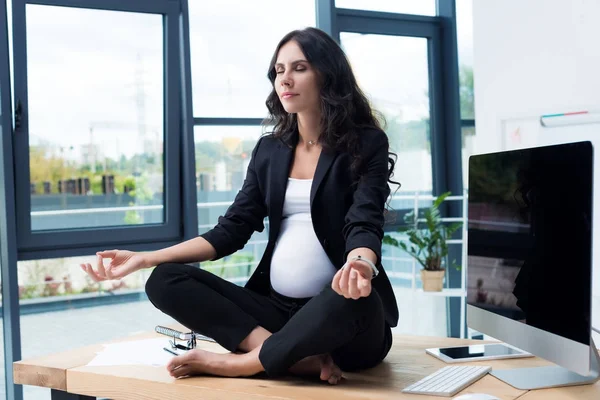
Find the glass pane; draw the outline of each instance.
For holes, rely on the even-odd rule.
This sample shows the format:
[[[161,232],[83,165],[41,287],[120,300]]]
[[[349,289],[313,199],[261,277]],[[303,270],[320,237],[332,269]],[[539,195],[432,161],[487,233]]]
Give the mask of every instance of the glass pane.
[[[95,256],[26,261],[18,262],[18,270],[20,301],[22,355],[25,359],[99,343],[141,332],[153,331],[155,326],[174,323],[173,319],[159,311],[148,301],[143,288],[151,270],[141,270],[119,281],[94,282],[80,269],[79,264],[83,262],[95,263]],[[50,389],[28,386],[24,386],[24,398],[27,400],[50,399]],[[40,340],[39,332],[44,332],[44,340]]]
[[[200,234],[209,230],[217,223],[219,216],[224,214],[242,186],[249,163],[252,151],[258,139],[266,129],[260,126],[196,126],[194,129],[195,143],[197,195],[198,201],[198,221]],[[203,263],[202,267],[222,277],[239,284],[245,283],[260,260],[265,249],[268,237],[267,228],[261,232],[255,232],[245,247],[234,254],[221,260]],[[269,227],[268,222],[265,218],[265,228]]]
[[[459,68],[460,95],[461,119],[475,119],[474,104],[473,58],[473,17],[472,12],[473,0],[456,0],[457,27],[458,54]]]
[[[462,127],[462,161],[463,183],[464,188],[468,190],[468,173],[469,157],[474,154],[474,150],[475,134],[476,134],[475,127]]]
[[[373,106],[384,115],[387,123],[386,132],[389,138],[391,150],[399,154],[393,179],[401,183],[401,192],[432,192],[432,167],[429,120],[430,115],[428,89],[429,91],[427,44],[427,39],[406,37],[348,33],[341,32],[341,43],[349,58],[360,85],[367,94]]]
[[[341,43],[350,60],[360,86],[368,96],[374,108],[383,114],[387,123],[386,132],[389,138],[391,148],[398,156],[393,179],[402,184],[390,206],[392,211],[415,207],[415,194],[430,194],[432,190],[432,166],[429,121],[430,116],[427,44],[427,39],[341,32]],[[394,333],[413,334],[426,334],[447,335],[445,299],[441,297],[423,296],[414,289],[420,288],[419,267],[403,250],[384,244],[382,251],[382,260],[392,283],[400,312],[409,323],[394,328]],[[431,202],[427,197],[423,200],[416,200],[420,208]],[[387,230],[393,230],[392,226],[398,221],[388,220]],[[392,187],[392,195],[396,188]]]
[[[31,201],[32,230],[60,229],[154,223],[163,223],[163,140],[164,136],[163,109],[163,31],[162,16],[157,15],[33,5],[27,5],[27,36]]]
[[[388,12],[397,13],[436,16],[436,0],[396,0],[392,1],[388,0],[335,0],[336,7],[341,8]]]
[[[290,31],[308,26],[315,26],[315,0],[298,0],[283,3],[279,0],[266,0],[252,1],[238,0],[204,1],[189,1],[191,62],[194,117],[249,117],[264,118],[267,114],[265,103],[266,98],[271,89],[267,76],[268,65],[279,40]]]

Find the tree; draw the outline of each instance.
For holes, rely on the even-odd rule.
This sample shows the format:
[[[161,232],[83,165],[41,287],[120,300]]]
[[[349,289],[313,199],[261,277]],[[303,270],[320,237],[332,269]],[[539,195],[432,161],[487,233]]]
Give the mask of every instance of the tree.
[[[419,120],[407,121],[405,122],[390,118],[388,121],[386,131],[390,141],[390,146],[397,151],[430,149],[430,139],[429,118],[423,118]]]
[[[222,153],[221,144],[216,142],[207,141],[195,142],[196,172],[213,172],[215,163],[222,160]]]
[[[77,170],[73,165],[62,157],[51,154],[48,145],[44,144],[30,147],[30,181],[37,184],[41,190],[42,182],[47,181],[52,182],[52,192],[56,193],[58,191],[57,182],[63,179],[69,179],[75,177]]]
[[[131,176],[123,179],[121,185],[129,187],[129,195],[135,200],[129,202],[129,206],[144,205],[150,203],[155,194],[148,188],[146,177],[135,177]],[[143,216],[136,210],[127,210],[124,220],[125,224],[140,224],[144,222]]]

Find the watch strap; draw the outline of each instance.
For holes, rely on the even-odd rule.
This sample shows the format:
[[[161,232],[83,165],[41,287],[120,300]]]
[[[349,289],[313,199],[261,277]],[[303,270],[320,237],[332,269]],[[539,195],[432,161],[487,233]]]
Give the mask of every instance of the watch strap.
[[[371,268],[373,272],[373,274],[372,278],[376,278],[379,273],[379,271],[374,263],[368,259],[361,257],[363,256],[358,255],[353,257],[349,260],[354,261],[362,261],[368,264]]]

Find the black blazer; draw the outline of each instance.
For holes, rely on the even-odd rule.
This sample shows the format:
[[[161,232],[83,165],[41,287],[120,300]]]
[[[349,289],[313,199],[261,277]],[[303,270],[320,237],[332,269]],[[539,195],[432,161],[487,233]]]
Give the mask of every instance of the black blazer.
[[[368,247],[377,254],[380,273],[372,282],[373,287],[382,299],[387,323],[391,326],[397,326],[398,310],[395,297],[389,280],[381,264],[381,247],[383,232],[385,202],[390,192],[387,182],[388,172],[388,153],[389,145],[387,135],[380,130],[368,129],[361,134],[360,152],[365,168],[360,180],[354,183],[350,167],[352,160],[349,153],[323,150],[319,158],[311,189],[310,201],[313,226],[318,239],[335,268],[339,269],[345,262],[348,252],[359,247]],[[211,230],[201,235],[216,249],[216,259],[229,255],[244,247],[254,231],[263,231],[263,219],[268,216],[270,225],[267,247],[257,268],[245,286],[251,290],[266,295],[270,290],[270,262],[281,225],[283,204],[295,146],[299,138],[297,132],[288,142],[267,135],[260,138],[253,151],[244,184],[224,216],[219,217],[218,224]],[[302,249],[298,249],[298,256],[302,256]]]

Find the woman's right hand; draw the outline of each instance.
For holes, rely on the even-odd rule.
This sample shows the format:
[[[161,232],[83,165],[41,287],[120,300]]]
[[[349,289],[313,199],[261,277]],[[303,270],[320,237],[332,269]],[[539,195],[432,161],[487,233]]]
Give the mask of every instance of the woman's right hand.
[[[79,265],[94,281],[98,282],[107,280],[120,279],[140,269],[149,267],[148,262],[144,256],[140,253],[124,250],[109,250],[96,253],[96,269],[94,269],[90,263],[83,263]],[[110,263],[105,268],[103,260],[105,258],[111,259]]]

